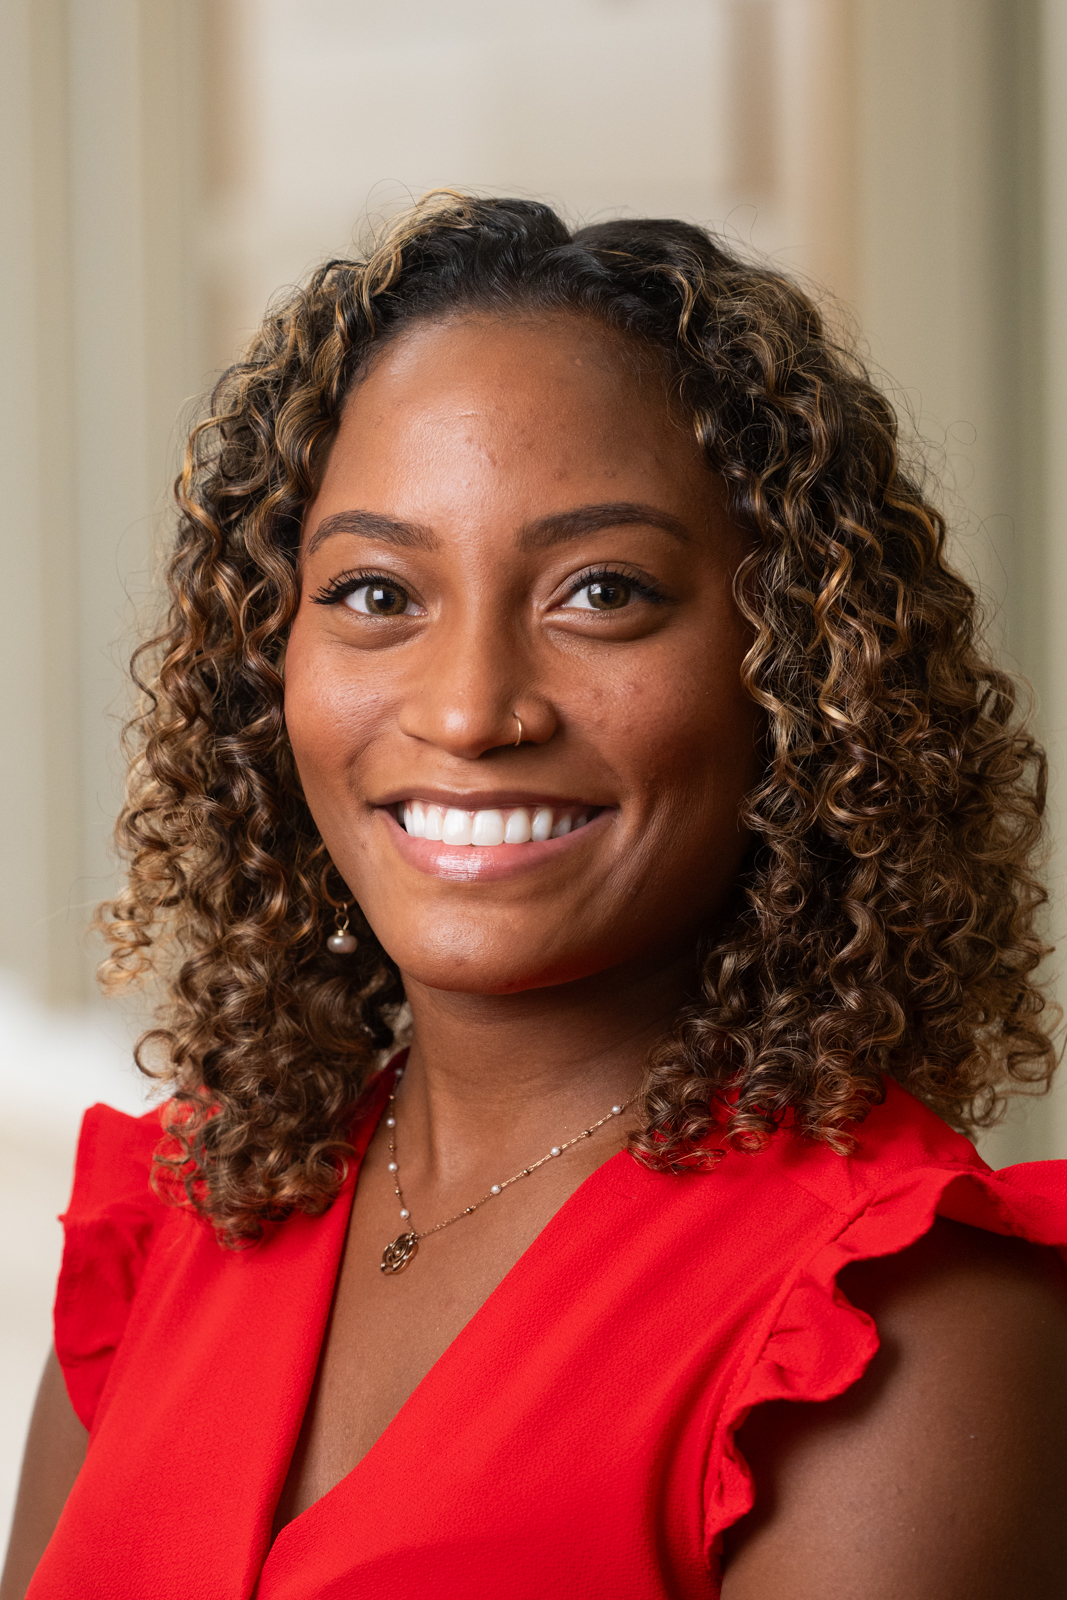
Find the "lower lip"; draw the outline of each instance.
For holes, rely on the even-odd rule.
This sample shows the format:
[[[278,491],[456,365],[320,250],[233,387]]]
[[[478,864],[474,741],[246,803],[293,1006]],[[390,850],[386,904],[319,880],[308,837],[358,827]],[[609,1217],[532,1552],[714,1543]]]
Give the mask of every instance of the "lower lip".
[[[378,808],[392,841],[403,859],[418,870],[432,876],[459,881],[500,881],[516,877],[556,860],[604,823],[610,813],[605,809],[584,826],[558,838],[518,845],[482,846],[455,846],[411,836],[397,821],[391,808]]]

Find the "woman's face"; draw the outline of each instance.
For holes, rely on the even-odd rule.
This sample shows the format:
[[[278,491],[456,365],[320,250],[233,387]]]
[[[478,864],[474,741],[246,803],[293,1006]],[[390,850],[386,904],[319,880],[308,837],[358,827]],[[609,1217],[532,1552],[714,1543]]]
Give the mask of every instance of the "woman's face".
[[[416,325],[387,347],[349,397],[318,493],[305,518],[301,600],[286,658],[286,720],[306,798],[330,855],[386,950],[408,979],[436,988],[497,995],[572,980],[615,967],[676,960],[723,904],[747,845],[738,805],[757,773],[758,712],[739,684],[748,633],[731,597],[731,579],[746,546],[726,515],[722,487],[668,406],[662,373],[648,354],[577,314],[505,319],[479,315]]]

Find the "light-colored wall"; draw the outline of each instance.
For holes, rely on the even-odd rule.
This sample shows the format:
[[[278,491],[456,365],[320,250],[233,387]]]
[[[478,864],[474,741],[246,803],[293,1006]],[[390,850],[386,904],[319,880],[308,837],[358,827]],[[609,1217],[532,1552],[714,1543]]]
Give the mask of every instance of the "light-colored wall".
[[[5,495],[6,619],[0,634],[0,730],[8,760],[0,797],[0,1205],[20,1219],[0,1240],[0,1525],[3,1521],[48,1315],[77,1111],[96,1096],[135,1108],[126,1018],[94,1009],[86,917],[112,881],[106,841],[121,782],[116,738],[133,620],[150,584],[161,509],[189,403],[254,325],[269,295],[327,253],[347,248],[354,224],[438,183],[544,196],[584,219],[625,208],[708,221],[841,296],[840,316],[858,315],[873,359],[943,458],[959,555],[999,607],[992,629],[1038,689],[1040,724],[1053,754],[1056,834],[1067,839],[1067,629],[1067,536],[1058,483],[1067,423],[1067,23],[1060,0],[540,0],[409,0],[403,8],[341,0],[8,0],[0,9],[0,447]],[[1067,1152],[1067,1112],[1061,1099],[1017,1118],[987,1146],[996,1161]],[[1067,875],[1056,857],[1053,929],[1064,932]]]
[[[90,908],[113,882],[107,844],[122,780],[115,731],[124,709],[124,662],[136,607],[151,580],[154,517],[173,466],[176,414],[204,382],[203,338],[195,262],[198,148],[197,8],[176,0],[7,0],[3,8],[0,183],[5,187],[0,296],[5,381],[0,396],[9,618],[0,638],[4,672],[3,738],[12,766],[0,788],[0,834],[5,892],[0,920],[0,962],[43,1000],[66,1005],[89,996],[92,969],[84,934]]]
[[[854,278],[853,0],[544,0],[536,7],[472,0],[443,7],[434,0],[412,0],[402,12],[340,0],[217,0],[208,17],[213,56],[223,67],[228,102],[208,113],[223,120],[206,224],[214,350],[225,360],[238,336],[253,329],[270,294],[329,252],[349,248],[354,227],[437,185],[541,197],[586,221],[622,210],[712,221],[732,236],[849,293]]]
[[[1065,433],[1055,407],[1063,370],[1049,339],[1067,279],[1067,258],[1054,246],[1055,196],[1067,150],[1057,89],[1066,69],[1061,6],[1046,0],[860,0],[855,7],[858,271],[856,303],[870,352],[931,447],[928,457],[945,482],[944,501],[954,530],[955,558],[982,588],[990,614],[990,633],[1007,658],[1035,687],[1038,726],[1052,759],[1052,811],[1057,847],[1051,874],[1056,890],[1049,923],[1057,944],[1067,943],[1067,916],[1062,843],[1067,837],[1061,797],[1067,789],[1062,733],[1067,715],[1067,666],[1054,613],[1067,596],[1055,507],[1055,472]],[[1067,1093],[1063,1088],[1049,1101],[1019,1106],[988,1144],[987,1155],[1002,1161],[1067,1154]]]
[[[175,415],[203,383],[202,331],[195,249],[199,132],[196,6],[178,0],[3,0],[0,16],[0,470],[4,486],[0,741],[6,755],[0,788],[0,1195],[0,1530],[6,1524],[30,1402],[50,1335],[50,1305],[61,1236],[55,1217],[66,1201],[79,1112],[96,1098],[136,1111],[143,1097],[129,1062],[129,1032],[122,1012],[89,1006],[94,958],[84,932],[92,906],[113,883],[107,843],[122,781],[117,746],[132,618],[151,574],[156,512],[172,468]]]

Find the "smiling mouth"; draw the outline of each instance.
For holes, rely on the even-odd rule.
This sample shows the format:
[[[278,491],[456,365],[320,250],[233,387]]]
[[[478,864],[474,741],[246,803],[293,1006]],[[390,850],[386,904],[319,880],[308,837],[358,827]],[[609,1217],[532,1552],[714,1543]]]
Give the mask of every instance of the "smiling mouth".
[[[486,847],[534,843],[562,837],[587,825],[601,811],[601,807],[568,805],[466,810],[413,800],[399,803],[393,812],[399,824],[411,837],[437,841],[452,846]]]

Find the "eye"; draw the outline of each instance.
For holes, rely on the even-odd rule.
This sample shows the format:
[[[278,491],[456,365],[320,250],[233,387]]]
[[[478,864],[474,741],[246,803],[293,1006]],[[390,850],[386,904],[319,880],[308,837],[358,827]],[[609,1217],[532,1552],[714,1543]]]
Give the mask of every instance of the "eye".
[[[374,616],[393,617],[417,613],[418,609],[407,593],[399,585],[380,580],[364,582],[352,589],[344,596],[343,603],[358,613]]]
[[[623,609],[631,601],[635,586],[621,577],[612,574],[587,581],[574,591],[566,602],[566,608],[606,611]]]
[[[569,595],[559,605],[561,611],[608,612],[629,611],[634,622],[645,613],[645,605],[659,607],[669,603],[669,597],[653,578],[647,575],[610,567],[587,569],[573,576]]]
[[[398,617],[406,615],[422,615],[422,609],[402,584],[385,574],[365,570],[340,574],[310,597],[314,604],[325,606],[343,605],[359,614],[377,617]]]

